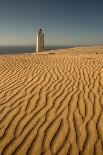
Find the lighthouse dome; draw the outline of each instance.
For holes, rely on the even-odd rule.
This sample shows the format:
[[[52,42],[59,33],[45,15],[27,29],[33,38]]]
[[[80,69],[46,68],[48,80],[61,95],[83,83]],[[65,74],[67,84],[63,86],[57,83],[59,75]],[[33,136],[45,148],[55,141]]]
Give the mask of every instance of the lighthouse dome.
[[[42,34],[42,29],[40,28],[38,32],[40,33],[38,34]]]

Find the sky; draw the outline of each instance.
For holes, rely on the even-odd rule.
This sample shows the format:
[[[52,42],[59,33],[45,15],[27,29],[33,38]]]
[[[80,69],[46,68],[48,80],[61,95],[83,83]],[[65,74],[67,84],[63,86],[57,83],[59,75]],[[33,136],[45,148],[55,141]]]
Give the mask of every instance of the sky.
[[[43,32],[45,35],[45,44],[47,45],[54,46],[62,46],[93,45],[103,45],[103,0],[48,0],[0,0],[0,45],[35,45],[36,43],[36,35],[38,31],[39,28],[42,28]]]

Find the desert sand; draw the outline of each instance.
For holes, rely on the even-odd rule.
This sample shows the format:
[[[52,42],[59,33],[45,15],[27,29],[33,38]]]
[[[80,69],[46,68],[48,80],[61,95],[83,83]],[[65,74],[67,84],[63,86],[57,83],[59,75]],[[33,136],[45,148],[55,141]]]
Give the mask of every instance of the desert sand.
[[[48,52],[41,53],[37,54],[30,54],[10,55],[0,56],[0,155],[61,155],[103,155],[103,47],[85,47],[81,48],[77,47],[79,48],[74,48],[55,51],[55,54],[48,54]]]

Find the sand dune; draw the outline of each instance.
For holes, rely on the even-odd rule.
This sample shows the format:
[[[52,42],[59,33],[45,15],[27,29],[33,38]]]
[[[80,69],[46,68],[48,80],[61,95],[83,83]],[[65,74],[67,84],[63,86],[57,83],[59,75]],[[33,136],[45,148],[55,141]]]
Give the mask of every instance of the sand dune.
[[[79,49],[61,50],[56,53],[58,54],[32,54],[0,56],[0,155],[46,155],[103,155],[103,53],[103,48],[96,47],[94,48],[85,48]],[[92,50],[92,54],[88,52]],[[75,54],[71,53],[74,52]]]

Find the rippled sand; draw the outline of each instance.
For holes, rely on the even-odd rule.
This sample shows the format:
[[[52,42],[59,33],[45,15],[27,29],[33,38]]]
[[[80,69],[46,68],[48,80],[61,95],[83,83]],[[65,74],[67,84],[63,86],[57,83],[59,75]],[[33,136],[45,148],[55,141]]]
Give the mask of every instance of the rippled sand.
[[[71,155],[103,155],[103,47],[99,48],[84,48],[70,49],[57,51],[57,54],[42,54],[44,53],[36,54],[28,54],[4,56],[0,56],[0,155],[27,155]]]

